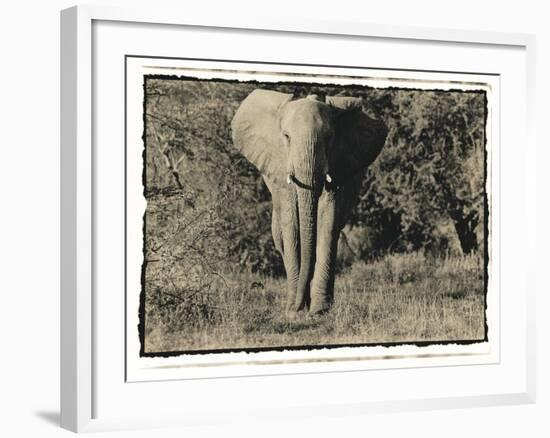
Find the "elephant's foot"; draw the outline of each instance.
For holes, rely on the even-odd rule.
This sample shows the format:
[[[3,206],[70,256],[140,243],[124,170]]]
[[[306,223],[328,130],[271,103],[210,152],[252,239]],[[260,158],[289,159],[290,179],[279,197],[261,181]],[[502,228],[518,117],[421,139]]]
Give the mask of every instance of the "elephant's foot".
[[[310,305],[309,291],[303,299],[298,300],[297,297],[298,295],[296,291],[292,291],[287,294],[286,309],[288,314],[289,312],[298,313],[307,313]]]
[[[313,291],[311,301],[309,308],[309,314],[321,314],[325,313],[331,309],[332,305],[332,301],[329,295],[324,293],[320,293],[319,291]]]
[[[309,309],[309,313],[313,315],[320,315],[325,313],[329,311],[331,307],[331,303],[322,301],[316,302],[314,301],[313,300]]]
[[[289,321],[295,321],[299,318],[300,314],[301,313],[291,309],[287,309],[285,313],[286,320]]]
[[[291,301],[287,303],[286,310],[285,314],[286,314],[287,319],[291,320],[295,320],[299,318],[303,315],[308,313],[309,306],[305,303],[306,304],[298,308],[295,302],[295,301]]]
[[[285,313],[287,320],[292,321],[303,318],[304,316],[308,315],[308,311],[310,307],[309,304],[309,299],[305,300],[301,305],[298,305],[295,298],[296,295],[290,296],[287,302],[286,309]]]

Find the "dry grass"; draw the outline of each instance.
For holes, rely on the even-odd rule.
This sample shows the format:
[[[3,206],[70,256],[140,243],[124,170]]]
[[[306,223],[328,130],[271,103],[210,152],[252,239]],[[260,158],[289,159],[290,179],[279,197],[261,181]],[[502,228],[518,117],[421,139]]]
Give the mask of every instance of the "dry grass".
[[[303,315],[292,321],[286,319],[284,309],[285,280],[245,273],[225,273],[216,285],[198,299],[168,303],[146,298],[145,353],[178,351],[314,345],[467,340],[479,340],[485,337],[484,313],[485,305],[482,258],[478,255],[436,259],[416,253],[388,256],[381,260],[368,263],[357,263],[337,276],[334,308],[325,315],[314,317]]]

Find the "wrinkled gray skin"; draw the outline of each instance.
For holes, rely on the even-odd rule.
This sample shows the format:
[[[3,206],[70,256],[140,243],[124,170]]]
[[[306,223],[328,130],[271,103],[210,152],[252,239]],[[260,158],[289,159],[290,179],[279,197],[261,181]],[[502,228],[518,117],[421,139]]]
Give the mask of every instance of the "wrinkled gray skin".
[[[362,110],[362,99],[347,97],[327,97],[324,103],[314,96],[296,100],[289,94],[257,89],[242,102],[232,121],[233,142],[237,149],[260,170],[273,199],[272,232],[275,246],[282,256],[287,275],[287,313],[292,315],[301,310],[308,310],[312,314],[326,312],[333,303],[335,265],[338,237],[357,199],[365,171],[380,153],[386,139],[387,129],[382,122],[369,118]]]

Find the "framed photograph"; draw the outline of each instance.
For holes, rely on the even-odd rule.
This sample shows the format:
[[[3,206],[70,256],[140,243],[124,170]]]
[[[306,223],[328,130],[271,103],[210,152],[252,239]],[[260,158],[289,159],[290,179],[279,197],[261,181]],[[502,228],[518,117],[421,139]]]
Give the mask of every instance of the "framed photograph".
[[[533,236],[534,175],[532,139],[534,36],[351,24],[261,20],[228,23],[188,15],[77,6],[62,12],[62,388],[62,426],[75,431],[217,423],[251,415],[264,419],[301,416],[534,402],[534,311],[530,248]],[[525,208],[517,209],[517,199],[524,199]]]

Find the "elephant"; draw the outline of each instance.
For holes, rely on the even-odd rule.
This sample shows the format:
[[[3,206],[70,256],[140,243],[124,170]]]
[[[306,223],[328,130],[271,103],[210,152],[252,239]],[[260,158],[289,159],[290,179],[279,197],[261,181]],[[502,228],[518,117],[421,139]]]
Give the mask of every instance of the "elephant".
[[[363,99],[354,97],[326,96],[324,102],[317,94],[297,99],[291,94],[256,88],[242,101],[231,122],[233,144],[239,152],[259,170],[272,197],[272,234],[276,250],[281,254],[286,274],[286,314],[295,317],[301,311],[314,316],[329,311],[334,301],[335,268],[337,247],[339,235],[357,202],[366,170],[377,157],[385,144],[387,133],[386,125],[381,121],[370,118],[363,110]]]

